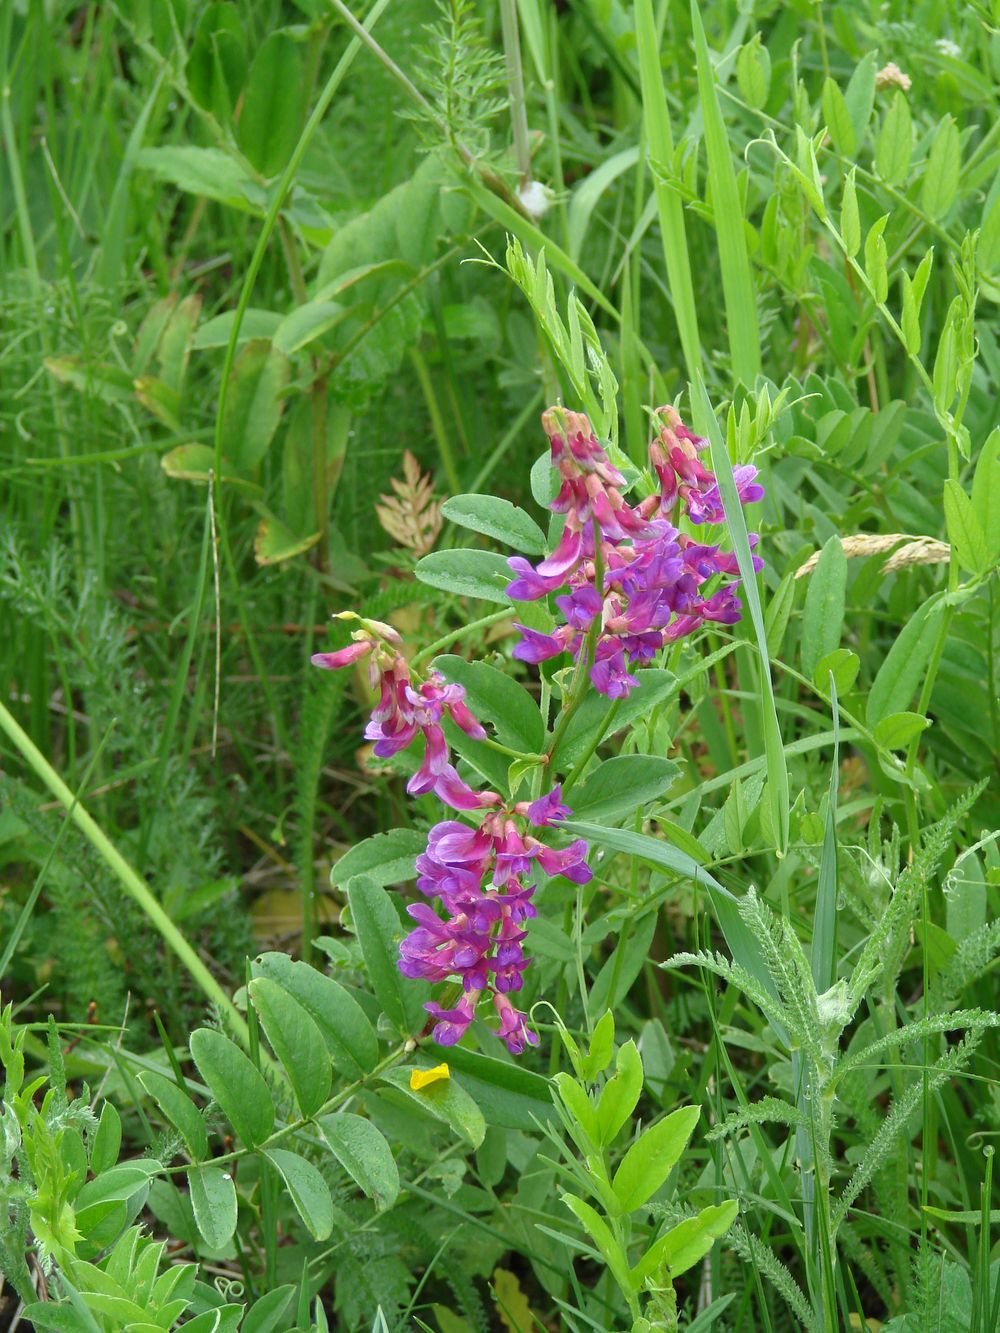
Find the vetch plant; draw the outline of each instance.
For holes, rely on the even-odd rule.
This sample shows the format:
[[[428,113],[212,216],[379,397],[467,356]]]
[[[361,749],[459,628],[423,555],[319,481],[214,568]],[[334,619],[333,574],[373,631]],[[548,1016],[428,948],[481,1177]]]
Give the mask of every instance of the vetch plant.
[[[541,417],[559,487],[549,506],[562,528],[552,552],[534,564],[519,554],[506,562],[516,577],[506,585],[505,598],[530,603],[553,601],[563,623],[544,630],[515,620],[520,637],[512,655],[535,665],[568,651],[576,661],[547,740],[544,719],[536,753],[517,752],[492,738],[468,706],[465,687],[433,668],[422,678],[401,654],[402,638],[391,625],[362,619],[346,647],[312,656],[313,665],[334,670],[366,660],[371,688],[379,693],[365,733],[379,759],[392,759],[421,738],[424,757],[406,784],[411,796],[432,795],[452,810],[479,819],[476,827],[453,818],[435,824],[415,865],[418,889],[441,906],[444,916],[421,902],[406,909],[418,925],[400,946],[399,968],[407,978],[460,983],[461,992],[446,1004],[427,1000],[435,1041],[455,1045],[473,1022],[480,1002],[492,1001],[500,1036],[514,1055],[538,1039],[509,996],[523,987],[525,923],[536,914],[533,878],[537,871],[581,885],[592,879],[583,838],[557,849],[536,835],[535,830],[555,830],[573,811],[563,802],[557,748],[569,722],[590,688],[617,704],[640,684],[630,669],[652,662],[669,646],[709,622],[733,624],[740,616],[737,561],[717,543],[699,541],[682,527],[714,529],[726,519],[717,479],[699,458],[708,442],[690,433],[672,406],[654,414],[657,433],[648,453],[656,486],[630,504],[630,483],[599,442],[586,415],[553,406]],[[499,790],[475,790],[454,764],[445,729],[449,724],[461,738],[508,754],[515,760]],[[501,501],[469,496],[456,498],[455,518],[480,531],[535,544],[530,518]],[[763,497],[755,466],[744,464],[732,470],[740,505]],[[613,713],[589,729],[583,762],[567,767],[566,786],[576,781],[610,725]],[[531,772],[534,799],[517,799],[518,786]],[[536,716],[535,704],[517,686],[518,706]],[[462,566],[445,564],[445,577],[463,577]],[[470,766],[482,772],[482,760],[471,754]]]

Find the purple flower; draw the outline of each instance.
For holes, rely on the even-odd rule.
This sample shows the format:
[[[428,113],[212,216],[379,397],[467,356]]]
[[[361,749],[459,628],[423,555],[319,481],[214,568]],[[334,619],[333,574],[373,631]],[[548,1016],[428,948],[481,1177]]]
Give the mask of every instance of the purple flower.
[[[626,667],[624,650],[619,640],[615,638],[603,638],[597,645],[594,663],[590,669],[590,679],[596,690],[612,699],[625,698],[639,683],[637,678],[629,674]]]
[[[550,635],[515,622],[515,628],[521,632],[522,638],[513,651],[513,656],[519,660],[535,664],[542,662],[565,651],[566,644],[563,637],[556,634]]]
[[[494,994],[493,1002],[500,1021],[498,1034],[505,1043],[512,1054],[518,1055],[524,1052],[525,1045],[538,1045],[538,1036],[527,1025],[527,1016],[516,1009],[505,994]]]
[[[442,1045],[454,1045],[463,1037],[474,1017],[475,1001],[477,997],[466,993],[452,1009],[446,1010],[434,1002],[428,1002],[424,1007],[437,1021],[432,1034],[435,1041]]]
[[[372,651],[373,645],[371,641],[363,640],[353,642],[341,649],[330,653],[318,653],[313,655],[310,660],[312,665],[325,669],[337,669],[351,664]]]
[[[557,784],[549,793],[529,804],[524,812],[531,823],[536,827],[542,827],[549,826],[572,815],[572,810],[562,803],[562,789],[561,784]]]

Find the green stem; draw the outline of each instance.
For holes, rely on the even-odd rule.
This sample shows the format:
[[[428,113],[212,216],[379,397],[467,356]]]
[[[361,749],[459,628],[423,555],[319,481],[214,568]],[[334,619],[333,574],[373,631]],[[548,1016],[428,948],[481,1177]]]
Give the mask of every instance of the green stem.
[[[410,358],[417,375],[431,420],[431,425],[449,487],[453,496],[460,494],[462,489],[456,467],[454,456],[431,376],[425,360],[418,348],[415,346],[410,349]]]
[[[411,668],[416,668],[426,661],[472,632],[488,627],[510,617],[513,612],[513,608],[508,607],[472,622],[453,631],[418,652],[410,661]]]
[[[243,1040],[247,1039],[247,1027],[241,1014],[183,935],[170,919],[146,883],[120,853],[17,722],[4,704],[0,701],[0,726],[35,773],[55,797],[117,878],[125,891],[137,904],[209,999],[219,1007]]]
[[[210,1165],[215,1166],[241,1159],[255,1152],[260,1152],[277,1145],[290,1135],[307,1127],[317,1119],[334,1111],[354,1096],[356,1092],[387,1069],[397,1063],[406,1054],[409,1043],[404,1043],[393,1050],[368,1073],[351,1082],[334,1095],[310,1117],[298,1119],[276,1130],[261,1144],[232,1151],[211,1159]],[[191,1169],[191,1163],[181,1166],[164,1168],[163,1174],[169,1175],[185,1172]]]
[[[532,173],[531,157],[526,112],[523,73],[517,15],[516,0],[500,0],[501,21],[504,52],[507,69],[511,119],[516,161],[522,186],[530,181]]]

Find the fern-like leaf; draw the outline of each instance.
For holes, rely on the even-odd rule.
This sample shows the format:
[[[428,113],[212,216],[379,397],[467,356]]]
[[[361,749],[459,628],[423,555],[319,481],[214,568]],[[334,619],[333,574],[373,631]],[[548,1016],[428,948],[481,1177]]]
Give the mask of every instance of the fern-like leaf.
[[[745,1262],[754,1266],[765,1276],[800,1322],[802,1329],[809,1333],[818,1333],[818,1326],[815,1315],[806,1296],[789,1271],[777,1258],[772,1249],[738,1223],[729,1233],[726,1242]]]

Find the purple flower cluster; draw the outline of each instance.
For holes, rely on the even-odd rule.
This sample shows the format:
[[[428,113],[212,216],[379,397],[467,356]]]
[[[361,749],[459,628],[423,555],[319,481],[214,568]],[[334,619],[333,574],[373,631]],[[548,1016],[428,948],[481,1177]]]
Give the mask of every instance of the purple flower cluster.
[[[562,485],[550,508],[566,516],[562,537],[553,553],[534,566],[522,556],[507,561],[516,576],[506,590],[514,600],[531,601],[568,587],[555,601],[565,621],[550,634],[517,623],[521,636],[513,656],[535,664],[569,650],[578,661],[585,652],[594,689],[614,699],[625,697],[638,683],[628,666],[649,661],[666,644],[689,634],[707,621],[735,624],[742,608],[736,590],[738,567],[734,556],[715,545],[700,544],[673,525],[681,510],[694,525],[722,523],[724,514],[716,477],[699,460],[708,442],[690,433],[672,406],[659,409],[660,432],[649,451],[661,489],[632,508],[624,498],[625,477],[612,466],[584,414],[551,408],[541,418]],[[743,464],[732,471],[742,505],[763,498],[755,467]],[[727,575],[733,580],[705,589],[705,584]]]
[[[538,1040],[508,996],[522,988],[522,975],[530,960],[523,954],[524,922],[537,914],[532,899],[535,886],[527,881],[537,864],[547,875],[560,875],[576,883],[587,883],[593,874],[586,863],[587,844],[579,839],[560,851],[547,846],[527,831],[527,826],[542,827],[556,822],[570,812],[561,802],[559,786],[535,803],[520,803],[511,811],[490,811],[476,830],[456,821],[441,822],[430,831],[427,851],[417,859],[419,889],[442,904],[447,917],[443,920],[428,905],[416,904],[406,909],[418,926],[402,943],[400,967],[404,975],[438,981],[458,976],[464,992],[453,1008],[446,1009],[432,1002],[426,1006],[435,1018],[434,1039],[444,1045],[456,1043],[468,1028],[480,998],[491,998],[499,1020],[498,1034],[515,1055]]]
[[[374,755],[388,759],[410,745],[420,735],[424,742],[423,762],[407,784],[408,793],[417,795],[433,792],[442,802],[456,810],[476,810],[499,804],[502,799],[493,793],[474,792],[463,780],[452,765],[441,722],[448,717],[474,740],[486,739],[486,732],[466,706],[464,688],[447,682],[435,672],[416,687],[412,682],[409,666],[399,652],[402,641],[395,628],[377,621],[365,621],[361,630],[354,632],[352,643],[337,652],[315,654],[311,660],[313,665],[332,670],[346,666],[368,655],[370,684],[381,693],[365,730],[365,738],[374,742]]]
[[[368,658],[371,685],[380,695],[365,732],[379,758],[393,756],[422,735],[425,758],[407,786],[411,794],[433,793],[453,810],[485,812],[478,827],[448,819],[431,828],[426,851],[417,859],[418,888],[444,908],[443,918],[428,904],[414,904],[407,909],[417,926],[400,945],[399,967],[405,976],[437,982],[458,979],[463,992],[451,1009],[431,1001],[424,1006],[436,1021],[432,1036],[443,1045],[455,1044],[465,1033],[480,1002],[491,1000],[499,1022],[497,1033],[515,1055],[539,1040],[509,996],[522,987],[522,974],[530,960],[523,955],[524,923],[537,913],[532,901],[535,887],[529,880],[536,868],[581,884],[590,880],[586,842],[578,840],[561,850],[550,848],[528,830],[553,826],[572,812],[562,803],[560,786],[532,803],[521,802],[508,809],[498,793],[473,791],[452,766],[442,724],[446,716],[473,739],[486,740],[486,732],[466,706],[464,690],[434,673],[417,685],[399,650],[402,640],[391,626],[364,620],[345,649],[313,656],[312,664],[332,670]]]

